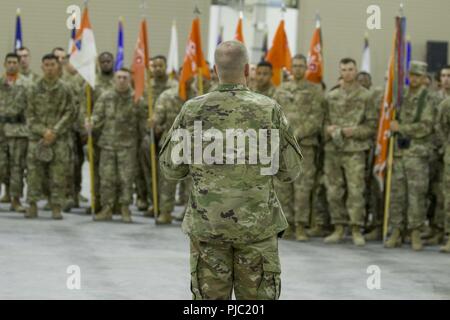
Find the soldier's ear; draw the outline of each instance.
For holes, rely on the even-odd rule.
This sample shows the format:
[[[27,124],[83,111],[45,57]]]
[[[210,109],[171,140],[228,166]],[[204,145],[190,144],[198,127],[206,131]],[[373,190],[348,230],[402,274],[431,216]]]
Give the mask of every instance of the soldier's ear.
[[[245,77],[249,77],[250,73],[250,65],[247,63],[245,66],[245,72],[244,70],[245,74]]]

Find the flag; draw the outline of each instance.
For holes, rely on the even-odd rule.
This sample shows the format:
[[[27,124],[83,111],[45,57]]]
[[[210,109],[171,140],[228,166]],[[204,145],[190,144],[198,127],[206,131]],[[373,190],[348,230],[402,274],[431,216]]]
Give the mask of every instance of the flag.
[[[124,66],[124,42],[123,23],[123,19],[122,16],[119,20],[118,34],[117,51],[115,65],[114,71],[115,70],[116,71],[120,69]]]
[[[178,39],[176,23],[177,22],[173,21],[171,32],[171,36],[170,45],[168,56],[167,71],[168,74],[173,74],[177,73],[179,69],[178,48]]]
[[[68,51],[66,51],[70,54],[72,51],[74,44],[75,46],[76,32],[76,18],[75,13],[72,17],[72,24],[73,28],[71,30],[69,43],[68,47]]]
[[[187,100],[187,93],[186,82],[200,72],[205,77],[209,79],[210,77],[210,72],[203,55],[202,48],[200,28],[200,18],[195,18],[192,23],[192,26],[187,45],[183,65],[183,67],[179,82],[179,95],[182,100]]]
[[[16,28],[15,32],[14,51],[15,51],[22,47],[23,47],[22,32],[21,20],[20,9],[17,9],[16,18]]]
[[[407,39],[406,50],[406,80],[405,82],[408,87],[409,85],[409,74],[410,66],[412,55],[412,46],[410,37],[408,35]]]
[[[145,73],[149,66],[149,55],[148,44],[147,27],[147,23],[144,18],[141,22],[139,35],[136,44],[133,59],[132,68],[135,91],[134,98],[137,102],[143,95],[145,87]]]
[[[285,23],[283,19],[279,25],[276,32],[274,37],[272,46],[266,56],[266,60],[272,64],[273,68],[273,75],[272,80],[273,84],[277,86],[281,83],[282,79],[281,77],[283,68],[291,69],[291,55],[285,30]]]
[[[396,27],[391,54],[389,62],[388,77],[382,107],[381,105],[380,119],[378,128],[377,141],[375,155],[375,162],[373,172],[379,184],[381,190],[384,190],[386,170],[389,150],[390,130],[390,126],[393,116],[395,108],[400,108],[403,98],[403,91],[405,80],[405,38],[406,18],[402,17],[396,17]]]
[[[238,24],[236,30],[235,36],[235,40],[239,41],[244,44],[245,43],[244,39],[243,30],[243,13],[241,10]]]
[[[217,41],[217,46],[221,44],[223,41],[223,37],[224,27],[222,26],[221,25]]]
[[[369,41],[368,34],[366,33],[364,41],[364,46],[362,60],[361,67],[361,71],[364,71],[368,73],[371,73],[371,58],[369,45]]]
[[[76,34],[75,43],[71,51],[70,62],[80,75],[93,88],[95,88],[96,72],[96,64],[97,52],[93,30],[89,19],[88,8],[85,7],[82,18],[80,28]]]
[[[317,14],[316,21],[316,26],[311,42],[310,48],[308,54],[308,69],[306,74],[306,78],[310,81],[316,83],[321,83],[323,78],[324,71],[323,58],[323,52],[321,26],[320,18]]]

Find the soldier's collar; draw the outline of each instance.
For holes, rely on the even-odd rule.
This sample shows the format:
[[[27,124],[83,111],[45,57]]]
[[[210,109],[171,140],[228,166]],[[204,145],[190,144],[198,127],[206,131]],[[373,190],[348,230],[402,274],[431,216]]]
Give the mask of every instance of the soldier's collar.
[[[219,84],[216,90],[214,91],[249,91],[248,87],[246,85],[240,84]]]

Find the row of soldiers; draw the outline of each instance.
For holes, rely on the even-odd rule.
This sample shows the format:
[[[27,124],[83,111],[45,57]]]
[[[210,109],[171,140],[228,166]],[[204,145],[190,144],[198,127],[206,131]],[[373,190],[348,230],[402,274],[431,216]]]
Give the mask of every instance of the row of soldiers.
[[[26,211],[20,204],[25,171],[28,179],[28,201],[30,205],[24,216],[30,218],[37,217],[37,201],[46,197],[55,219],[62,219],[61,211],[78,206],[81,188],[81,168],[85,158],[83,148],[89,134],[94,138],[93,160],[95,188],[94,221],[111,220],[113,213],[121,213],[123,221],[131,222],[130,206],[135,188],[138,208],[153,218],[150,146],[152,138],[149,128],[153,129],[159,148],[185,102],[179,98],[177,82],[166,74],[166,60],[162,55],[152,58],[152,89],[156,112],[148,122],[146,95],[138,101],[134,101],[130,71],[125,68],[113,73],[114,56],[106,51],[99,56],[99,71],[93,97],[93,112],[91,120],[87,121],[84,81],[71,66],[63,49],[57,48],[42,59],[43,78],[29,71],[29,50],[23,47],[15,54],[8,54],[5,60],[6,76],[1,80],[0,141],[2,148],[0,177],[8,187],[12,210],[20,212]],[[366,240],[380,240],[382,235],[383,197],[372,174],[378,118],[384,90],[380,88],[372,89],[370,74],[357,72],[356,62],[348,57],[340,62],[341,82],[328,92],[306,80],[307,60],[302,54],[293,58],[291,78],[276,89],[272,84],[272,65],[264,61],[256,66],[248,84],[251,89],[276,100],[282,108],[295,132],[304,156],[304,175],[295,182],[287,185],[275,182],[278,196],[290,225],[284,237],[304,241],[316,236],[323,237],[326,243],[343,242],[346,226],[350,227],[354,245],[363,246]],[[400,113],[390,129],[396,134],[390,216],[391,236],[384,246],[392,248],[409,239],[414,250],[422,250],[424,237],[430,245],[441,243],[450,227],[449,216],[450,207],[444,196],[443,188],[449,188],[444,167],[450,161],[444,153],[448,138],[449,119],[450,67],[441,71],[441,89],[435,93],[425,88],[426,64],[413,61],[410,72],[410,81]],[[168,224],[172,222],[176,190],[180,190],[181,205],[186,203],[189,186],[188,178],[179,185],[159,175],[158,195],[160,205],[157,223]],[[198,86],[193,78],[187,85],[188,99],[196,96]],[[202,79],[205,92],[215,90],[215,80]],[[441,248],[448,253],[450,243]],[[335,228],[328,236],[330,225]]]

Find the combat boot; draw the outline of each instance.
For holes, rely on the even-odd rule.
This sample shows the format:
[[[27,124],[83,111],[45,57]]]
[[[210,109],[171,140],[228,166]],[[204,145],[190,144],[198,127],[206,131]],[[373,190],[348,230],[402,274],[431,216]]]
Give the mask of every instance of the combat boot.
[[[427,240],[425,242],[426,245],[430,245],[430,246],[434,245],[438,245],[442,243],[444,239],[444,232],[440,230],[435,230],[433,236]]]
[[[61,206],[59,205],[56,205],[52,206],[52,218],[56,220],[62,220],[63,218],[62,214],[61,213]]]
[[[7,187],[5,188],[5,192],[4,196],[0,199],[0,203],[10,203],[11,201],[10,193],[9,191],[9,187]]]
[[[12,199],[11,206],[10,210],[13,211],[20,213],[25,213],[26,211],[26,209],[21,205],[20,200],[18,197],[13,197]]]
[[[323,225],[317,225],[311,229],[307,231],[307,235],[310,237],[324,237],[326,233]]]
[[[73,200],[72,199],[68,199],[65,203],[63,209],[64,212],[70,212],[72,208],[73,208],[75,204]]]
[[[395,228],[392,233],[389,239],[385,242],[384,247],[387,248],[391,248],[400,247],[402,244],[402,237],[400,229],[396,228]]]
[[[95,214],[93,217],[93,221],[108,221],[112,220],[112,211],[111,206],[107,205],[103,207],[103,208],[100,212]]]
[[[359,246],[365,246],[365,241],[364,237],[361,233],[360,228],[359,226],[353,226],[352,229],[352,236],[354,245]]]
[[[300,224],[296,225],[296,233],[295,231],[296,240],[300,242],[304,242],[309,240],[309,239],[305,231],[305,228],[303,224]]]
[[[35,202],[31,202],[29,205],[29,207],[26,212],[25,214],[25,218],[30,219],[37,218],[38,216],[38,211],[37,204]]]
[[[289,224],[288,228],[284,231],[282,238],[285,240],[290,240],[294,239],[294,234],[293,227]]]
[[[154,208],[155,207],[151,206],[145,211],[143,216],[149,218],[154,218],[155,216]]]
[[[131,213],[128,206],[122,206],[121,209],[122,221],[125,223],[132,223]]]
[[[440,252],[445,253],[450,253],[450,236],[446,245],[441,247],[440,250]]]
[[[137,204],[138,211],[146,211],[148,207],[148,203],[144,200],[140,199],[138,199]]]
[[[333,244],[341,242],[344,238],[345,231],[343,225],[336,225],[335,228],[334,232],[329,236],[324,239],[324,243],[331,244]]]
[[[423,250],[423,244],[421,238],[421,234],[419,229],[413,229],[411,233],[411,245],[413,250],[415,251],[419,251]]]
[[[161,212],[163,213],[160,213],[156,220],[156,224],[161,225],[167,224],[171,224],[172,222],[172,218],[171,213],[165,212]]]
[[[365,235],[365,239],[368,241],[378,241],[382,240],[382,232],[381,227],[375,227],[374,229]]]

